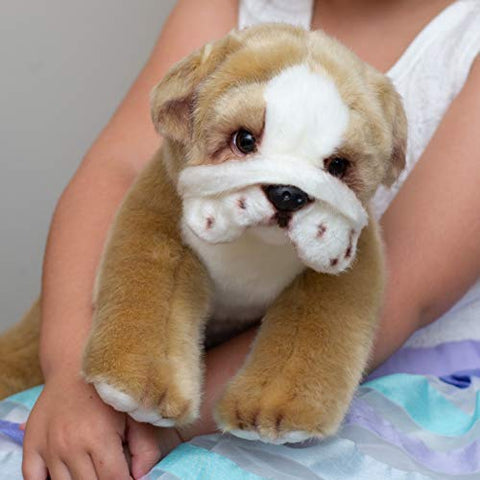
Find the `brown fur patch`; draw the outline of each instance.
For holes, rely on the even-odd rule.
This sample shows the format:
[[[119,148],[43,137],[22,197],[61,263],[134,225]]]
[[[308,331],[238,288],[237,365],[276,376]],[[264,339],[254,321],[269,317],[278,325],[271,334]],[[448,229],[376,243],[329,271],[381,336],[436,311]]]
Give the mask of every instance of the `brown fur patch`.
[[[265,101],[263,97],[263,87],[256,84],[244,84],[236,87],[213,102],[204,116],[203,122],[202,138],[193,146],[189,156],[189,165],[208,164],[217,164],[228,160],[241,159],[246,156],[233,152],[231,143],[234,133],[242,128],[252,133],[257,141],[257,145],[261,145],[265,120]]]

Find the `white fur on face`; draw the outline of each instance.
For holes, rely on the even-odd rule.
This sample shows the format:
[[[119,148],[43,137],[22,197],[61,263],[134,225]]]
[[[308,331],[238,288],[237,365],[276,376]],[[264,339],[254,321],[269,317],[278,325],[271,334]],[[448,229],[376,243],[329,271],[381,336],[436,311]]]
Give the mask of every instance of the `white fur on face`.
[[[342,143],[349,120],[349,109],[343,101],[334,83],[326,74],[311,71],[305,64],[287,68],[267,83],[264,93],[266,108],[264,132],[257,152],[244,159],[232,160],[217,164],[190,166],[181,172],[177,188],[183,199],[183,238],[198,254],[208,269],[215,285],[216,313],[221,316],[226,302],[230,306],[239,298],[238,312],[229,309],[228,316],[236,315],[250,307],[258,314],[306,265],[319,272],[336,274],[348,268],[355,256],[358,238],[368,219],[367,213],[353,191],[341,181],[324,170],[324,162]],[[292,213],[287,229],[280,230],[275,219],[276,211],[262,190],[263,185],[293,185],[307,193],[313,201],[300,210]]]
[[[179,189],[183,197],[183,224],[212,249],[212,259],[218,253],[213,244],[230,243],[240,238],[248,228],[256,235],[257,241],[276,245],[290,243],[294,245],[303,264],[319,272],[338,273],[348,268],[355,256],[357,243],[361,230],[367,223],[367,213],[353,192],[338,179],[308,162],[300,162],[287,157],[254,158],[240,162],[226,162],[222,164],[190,167],[184,170],[180,176]],[[314,201],[293,214],[283,236],[276,226],[275,210],[259,185],[270,183],[275,184],[294,185],[306,192]],[[268,229],[272,229],[272,235],[265,234]]]
[[[317,166],[322,166],[324,159],[330,156],[341,143],[348,124],[349,116],[349,111],[342,99],[333,81],[326,75],[316,72],[312,72],[307,65],[296,65],[285,70],[271,80],[267,85],[264,95],[266,102],[266,112],[264,136],[261,147],[262,156],[282,155],[310,162]]]

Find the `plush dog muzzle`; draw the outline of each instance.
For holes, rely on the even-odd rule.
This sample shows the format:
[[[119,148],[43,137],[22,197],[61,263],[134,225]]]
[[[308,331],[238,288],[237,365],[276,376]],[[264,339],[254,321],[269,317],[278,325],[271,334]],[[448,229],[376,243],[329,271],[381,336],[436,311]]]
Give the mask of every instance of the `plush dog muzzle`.
[[[287,157],[276,156],[267,158],[256,158],[240,161],[229,161],[219,165],[206,165],[187,167],[180,175],[178,187],[183,200],[183,212],[184,224],[203,240],[210,243],[222,243],[235,241],[249,228],[268,243],[284,243],[289,241],[295,246],[298,256],[305,265],[319,272],[338,273],[349,267],[355,257],[358,238],[362,229],[368,222],[367,213],[354,193],[338,179],[306,162],[292,160]]]

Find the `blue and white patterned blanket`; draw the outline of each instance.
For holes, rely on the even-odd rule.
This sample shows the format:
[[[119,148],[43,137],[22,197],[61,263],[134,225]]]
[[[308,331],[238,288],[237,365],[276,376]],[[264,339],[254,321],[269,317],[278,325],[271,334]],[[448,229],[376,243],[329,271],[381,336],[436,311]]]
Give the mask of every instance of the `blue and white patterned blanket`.
[[[150,480],[345,480],[454,480],[480,480],[480,340],[445,343],[432,348],[403,348],[359,388],[343,427],[335,437],[326,440],[294,445],[275,446],[218,434],[200,437],[180,446],[158,464],[146,478]],[[21,480],[21,444],[24,434],[18,427],[26,418],[42,388],[37,387],[0,402],[0,479]]]

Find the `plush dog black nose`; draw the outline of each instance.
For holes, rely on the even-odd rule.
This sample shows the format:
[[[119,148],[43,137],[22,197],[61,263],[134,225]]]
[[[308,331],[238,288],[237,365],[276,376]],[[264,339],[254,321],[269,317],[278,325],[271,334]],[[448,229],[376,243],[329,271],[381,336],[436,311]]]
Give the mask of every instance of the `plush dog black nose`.
[[[270,201],[279,212],[293,212],[298,210],[305,206],[309,201],[308,194],[296,187],[287,185],[269,185],[264,187],[265,193]]]

